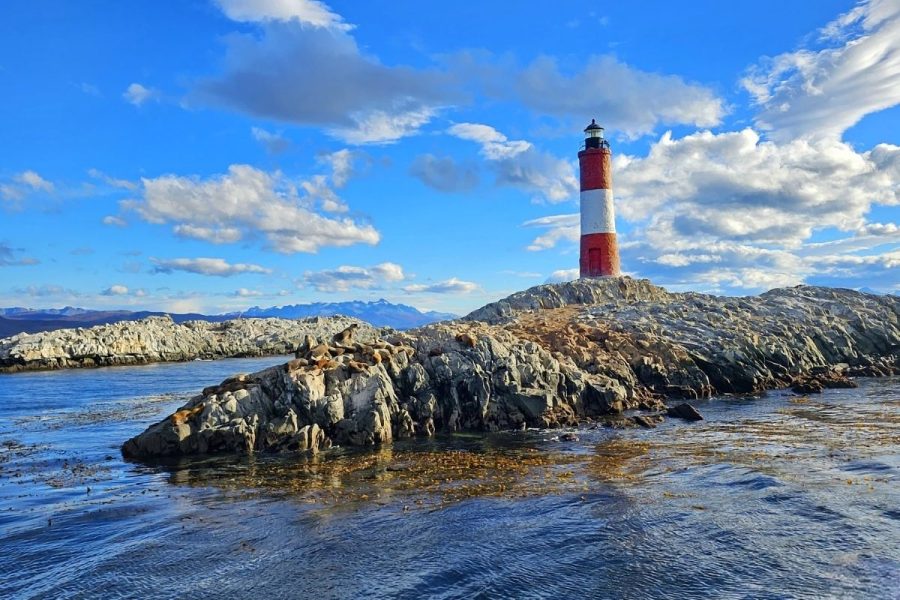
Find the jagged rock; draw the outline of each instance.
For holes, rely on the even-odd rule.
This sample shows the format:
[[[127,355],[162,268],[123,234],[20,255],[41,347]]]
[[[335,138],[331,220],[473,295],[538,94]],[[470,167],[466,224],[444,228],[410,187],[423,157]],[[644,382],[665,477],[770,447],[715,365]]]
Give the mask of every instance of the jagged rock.
[[[650,429],[655,428],[659,423],[663,421],[663,417],[660,415],[636,415],[631,417],[636,424],[642,427]],[[690,406],[686,404],[683,406]]]
[[[667,408],[667,414],[672,417],[679,418],[690,421],[704,420],[702,416],[696,408],[687,403],[683,403]]]
[[[168,316],[96,326],[91,328],[65,329],[33,334],[22,334],[0,340],[0,373],[20,371],[144,364],[159,362],[291,354],[300,342],[301,347],[319,337],[328,338],[353,326],[357,337],[371,342],[380,332],[370,325],[345,317],[317,317],[299,320],[273,319],[238,319],[217,323],[195,320],[177,324]]]
[[[328,333],[316,329],[297,349],[297,358],[289,363],[207,388],[181,409],[189,417],[163,420],[125,444],[122,451],[131,457],[213,452],[306,451],[333,443],[356,445],[379,444],[398,438],[464,430],[484,431],[577,425],[588,417],[601,417],[614,427],[656,426],[661,415],[624,416],[624,410],[663,410],[662,398],[701,398],[720,393],[756,392],[809,380],[850,386],[847,375],[896,373],[900,364],[900,299],[845,290],[799,286],[743,298],[670,293],[645,281],[623,277],[540,286],[480,309],[460,321],[440,323],[402,333],[387,332],[378,339],[362,325],[349,336],[340,334],[346,323]],[[687,403],[668,408],[670,416],[697,420],[703,417]],[[313,424],[323,433],[310,439]],[[320,344],[321,339],[333,339],[337,345]]]

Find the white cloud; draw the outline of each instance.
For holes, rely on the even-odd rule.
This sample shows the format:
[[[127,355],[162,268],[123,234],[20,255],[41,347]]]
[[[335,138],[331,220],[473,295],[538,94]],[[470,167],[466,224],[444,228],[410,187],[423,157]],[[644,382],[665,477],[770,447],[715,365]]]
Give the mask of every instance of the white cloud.
[[[240,288],[234,292],[234,296],[242,298],[255,297],[263,296],[262,292],[245,288]]]
[[[857,152],[848,144],[831,140],[797,140],[782,144],[760,141],[759,135],[751,129],[716,134],[706,131],[675,139],[667,132],[643,159],[620,154],[614,161],[618,214],[626,220],[640,222],[649,219],[656,226],[664,222],[676,236],[702,236],[795,247],[810,237],[813,230],[831,227],[845,231],[852,231],[866,224],[865,216],[874,204],[900,205],[900,147],[882,144],[867,152]]]
[[[510,140],[504,135],[489,125],[473,123],[461,123],[452,126],[448,131],[450,135],[481,144],[481,155],[487,160],[495,174],[498,184],[512,186],[529,192],[537,199],[555,203],[571,200],[577,197],[579,186],[573,163],[560,159],[539,151],[529,142],[522,140]]]
[[[290,146],[290,141],[283,136],[281,132],[273,133],[258,127],[251,127],[251,133],[254,139],[258,142],[271,154],[279,154],[287,150]]]
[[[430,284],[414,284],[403,287],[406,292],[413,293],[457,294],[465,294],[470,293],[479,289],[478,285],[472,282],[460,280],[455,277],[447,280]]]
[[[331,135],[349,144],[384,144],[393,143],[402,138],[415,134],[437,114],[437,109],[433,107],[422,106],[413,108],[399,108],[391,111],[381,110],[364,110],[351,113],[350,119],[355,123],[351,126],[334,128],[330,130]]]
[[[868,114],[900,104],[900,4],[895,0],[872,0],[861,4],[822,28],[819,41],[825,43],[823,48],[804,48],[768,59],[751,69],[741,83],[761,109],[755,120],[758,127],[771,132],[773,139],[818,138],[839,139],[841,134]]]
[[[246,273],[257,274],[270,274],[271,270],[255,264],[236,263],[232,264],[220,258],[180,258],[164,260],[165,259],[150,258],[156,267],[152,270],[156,273],[171,273],[175,271],[181,271],[210,276],[216,276],[227,277]]]
[[[334,12],[323,2],[316,0],[214,0],[229,19],[242,22],[295,21],[316,27],[340,30],[347,30],[352,27],[345,23],[342,17]]]
[[[55,189],[54,184],[44,178],[36,172],[32,170],[27,170],[12,176],[8,183],[0,182],[0,199],[10,202],[13,206],[18,208],[19,201],[23,200],[28,196],[36,192],[52,193]]]
[[[143,199],[123,202],[123,208],[135,210],[143,219],[156,224],[173,223],[177,234],[218,243],[229,243],[261,235],[272,249],[287,254],[302,252],[314,253],[322,247],[342,247],[360,243],[373,245],[379,243],[380,235],[374,227],[348,218],[333,218],[317,213],[315,205],[318,201],[326,209],[335,209],[323,196],[327,188],[314,180],[306,186],[308,196],[300,197],[296,184],[279,172],[268,173],[247,165],[232,165],[226,174],[205,179],[169,175],[143,180]]]
[[[240,229],[233,227],[212,228],[185,224],[181,224],[176,226],[172,229],[176,236],[201,240],[216,244],[227,244],[234,243],[242,239],[243,235]]]
[[[91,178],[99,180],[112,187],[134,191],[139,186],[135,182],[123,179],[112,177],[95,168],[93,168],[88,170],[88,174]]]
[[[106,296],[121,296],[129,294],[129,288],[123,285],[117,284],[111,286],[100,293]]]
[[[17,175],[13,178],[16,182],[33,190],[39,191],[50,192],[54,191],[54,184],[40,176],[39,174],[32,170],[28,170]]]
[[[578,71],[564,72],[554,57],[541,56],[523,68],[514,62],[479,53],[458,54],[453,61],[454,70],[463,76],[477,81],[485,94],[491,97],[523,104],[538,115],[559,117],[567,123],[580,124],[592,116],[602,117],[610,127],[630,137],[651,133],[659,124],[683,124],[707,127],[718,125],[726,111],[722,100],[709,88],[698,84],[686,82],[681,77],[647,72],[623,63],[609,55],[592,55],[577,63],[585,66]]]
[[[540,235],[534,239],[527,249],[531,251],[539,251],[554,248],[561,241],[578,242],[580,237],[580,216],[577,212],[572,214],[553,215],[527,221],[523,223],[524,227],[547,229],[546,233]]]
[[[126,220],[118,216],[111,215],[107,215],[101,220],[104,225],[119,227],[126,227],[128,224]]]
[[[126,89],[121,96],[128,102],[136,106],[141,106],[147,102],[153,100],[157,100],[159,97],[159,92],[151,88],[148,88],[138,83],[131,83]]]
[[[462,139],[479,143],[482,147],[481,152],[487,160],[502,160],[514,157],[533,148],[532,144],[523,140],[511,140],[491,126],[474,123],[460,123],[452,126],[447,130],[449,134]]]
[[[332,135],[351,144],[387,143],[415,133],[433,117],[441,107],[451,104],[460,95],[450,84],[449,76],[438,71],[386,65],[361,51],[349,32],[342,28],[306,27],[279,19],[264,20],[259,35],[234,35],[229,38],[224,72],[220,76],[206,79],[198,83],[192,97],[201,102],[222,105],[262,118],[322,127]]]
[[[576,267],[571,269],[565,269],[553,271],[546,281],[546,283],[560,283],[574,280],[579,278],[580,274],[580,270]]]
[[[386,262],[371,267],[341,266],[336,269],[315,272],[307,271],[304,275],[304,282],[321,292],[329,292],[348,291],[352,289],[367,289],[384,287],[387,283],[395,283],[405,280],[406,276],[401,266],[395,263]]]
[[[354,160],[359,157],[359,154],[348,149],[342,149],[328,153],[323,153],[317,156],[317,161],[330,167],[331,171],[331,179],[332,183],[335,188],[342,188],[354,174]]]

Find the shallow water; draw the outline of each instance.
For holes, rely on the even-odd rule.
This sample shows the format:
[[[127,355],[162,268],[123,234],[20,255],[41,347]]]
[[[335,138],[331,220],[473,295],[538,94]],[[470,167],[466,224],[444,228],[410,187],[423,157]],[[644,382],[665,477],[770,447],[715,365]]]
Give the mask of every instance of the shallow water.
[[[707,420],[693,424],[670,420],[654,430],[579,429],[577,442],[558,442],[559,431],[450,436],[399,443],[367,451],[337,449],[317,457],[222,457],[150,465],[122,461],[120,443],[182,404],[187,396],[236,372],[250,372],[280,361],[268,358],[0,376],[0,597],[267,597],[615,598],[900,598],[900,379],[860,380],[861,387],[805,398],[775,392],[759,398],[720,398],[697,404]]]

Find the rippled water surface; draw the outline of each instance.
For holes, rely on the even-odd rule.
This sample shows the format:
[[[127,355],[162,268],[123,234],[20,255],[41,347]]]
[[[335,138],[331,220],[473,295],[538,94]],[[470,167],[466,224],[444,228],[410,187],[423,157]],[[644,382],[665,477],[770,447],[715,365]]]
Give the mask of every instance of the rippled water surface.
[[[720,398],[697,404],[707,420],[695,424],[669,420],[653,431],[580,427],[577,442],[558,441],[559,430],[453,436],[399,443],[368,451],[336,449],[317,457],[222,457],[150,465],[122,461],[120,443],[182,404],[187,396],[236,372],[250,372],[280,361],[268,358],[0,376],[0,597],[209,597],[666,598],[900,598],[900,379],[860,380],[861,387],[804,398],[776,392],[760,398]]]

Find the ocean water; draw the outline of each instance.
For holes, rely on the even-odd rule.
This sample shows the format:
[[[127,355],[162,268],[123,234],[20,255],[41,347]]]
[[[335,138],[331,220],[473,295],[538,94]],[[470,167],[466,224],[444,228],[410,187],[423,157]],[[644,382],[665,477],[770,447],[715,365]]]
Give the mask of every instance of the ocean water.
[[[191,394],[236,372],[250,372],[281,361],[267,358],[0,376],[0,598],[136,597],[411,598],[900,598],[900,378],[860,380],[860,387],[806,398],[777,391],[755,398],[722,397],[696,403],[706,419],[696,424],[670,420],[653,430],[585,426],[574,430],[578,441],[560,441],[561,431],[533,431],[485,435],[457,435],[395,443],[375,449],[337,449],[315,457],[218,457],[149,464],[123,461],[120,443],[178,407]]]

